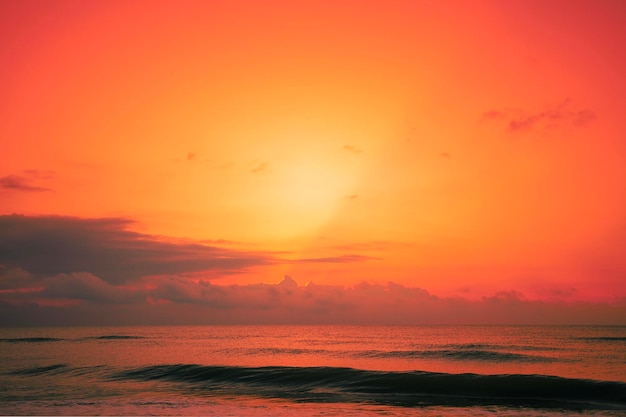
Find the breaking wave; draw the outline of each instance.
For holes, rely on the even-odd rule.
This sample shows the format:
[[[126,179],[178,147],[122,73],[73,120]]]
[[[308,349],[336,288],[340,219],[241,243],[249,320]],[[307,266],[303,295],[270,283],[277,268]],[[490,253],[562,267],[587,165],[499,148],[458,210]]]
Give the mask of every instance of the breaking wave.
[[[372,371],[332,367],[251,367],[207,366],[188,364],[156,365],[114,373],[113,378],[118,380],[163,381],[181,383],[184,388],[203,395],[209,392],[232,392],[298,401],[317,402],[359,402],[403,406],[449,405],[454,406],[481,405],[506,405],[536,407],[576,409],[626,409],[626,383],[577,379],[538,375],[490,375],[437,373],[416,371],[400,372]]]

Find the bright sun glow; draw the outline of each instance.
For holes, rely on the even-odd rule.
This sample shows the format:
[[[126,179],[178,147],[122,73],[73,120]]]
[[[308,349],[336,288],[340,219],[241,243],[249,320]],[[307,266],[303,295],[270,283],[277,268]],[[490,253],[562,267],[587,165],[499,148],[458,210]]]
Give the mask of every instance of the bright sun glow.
[[[290,236],[306,234],[318,228],[331,218],[336,211],[345,201],[355,181],[355,173],[337,166],[331,160],[309,156],[287,161],[275,168],[271,175],[267,192],[271,195],[269,199],[265,197],[264,201],[272,203],[271,215],[275,216],[274,221],[278,231],[281,235]]]

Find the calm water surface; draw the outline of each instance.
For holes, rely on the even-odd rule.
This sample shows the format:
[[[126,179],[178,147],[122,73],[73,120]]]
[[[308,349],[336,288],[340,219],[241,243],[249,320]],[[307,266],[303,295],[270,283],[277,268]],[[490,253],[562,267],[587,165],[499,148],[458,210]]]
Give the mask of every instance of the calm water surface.
[[[0,329],[0,413],[6,415],[240,415],[244,416],[323,415],[473,416],[478,415],[626,415],[626,327],[428,326],[418,327],[318,326],[205,326],[201,327],[124,327]]]

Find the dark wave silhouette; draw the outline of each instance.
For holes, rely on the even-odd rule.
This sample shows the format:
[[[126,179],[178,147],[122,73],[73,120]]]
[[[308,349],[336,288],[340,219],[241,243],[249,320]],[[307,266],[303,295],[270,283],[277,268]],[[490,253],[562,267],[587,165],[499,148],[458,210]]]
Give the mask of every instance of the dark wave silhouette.
[[[484,350],[470,349],[470,347],[487,346],[485,345],[466,345],[459,349],[429,350],[401,350],[387,351],[381,350],[349,351],[338,351],[323,349],[281,348],[259,348],[241,349],[249,354],[262,355],[322,355],[326,356],[345,355],[356,357],[381,358],[393,359],[394,358],[439,358],[448,360],[471,361],[512,362],[543,363],[556,361],[557,359],[545,356],[531,355],[509,352],[504,352],[489,350]]]
[[[67,341],[71,342],[91,340],[121,340],[140,339],[144,339],[144,336],[124,335],[104,335],[100,336],[86,337],[83,338],[71,339],[48,337],[38,337],[16,338],[0,338],[0,342],[11,343],[39,343],[52,342]]]
[[[405,372],[370,371],[347,368],[323,367],[262,367],[254,368],[221,366],[179,365],[160,365],[128,370],[114,374],[113,378],[124,380],[183,382],[187,388],[200,393],[232,392],[298,401],[323,402],[362,402],[402,406],[450,405],[458,406],[479,405],[500,405],[576,409],[613,409],[626,410],[626,383],[567,378],[537,375],[491,375],[435,373],[415,371]]]
[[[579,338],[579,340],[598,341],[611,341],[622,342],[626,342],[626,337],[618,337],[606,336],[602,336],[600,337],[587,337]]]
[[[542,346],[520,345],[508,345],[504,346],[500,345],[479,343],[469,343],[465,344],[453,344],[443,345],[443,347],[447,349],[464,350],[492,350],[499,351],[503,350],[524,351],[552,351],[561,350],[560,348],[549,346]]]
[[[501,352],[485,350],[438,350],[434,351],[425,351],[420,353],[424,356],[442,357],[447,359],[464,360],[504,362],[551,362],[555,360],[548,357],[507,352]]]
[[[34,376],[38,376],[46,374],[55,374],[63,372],[67,372],[70,368],[67,364],[54,364],[52,365],[35,367],[18,369],[7,373],[10,375]]]
[[[4,338],[0,339],[0,341],[8,343],[36,343],[55,342],[65,340],[65,339],[58,338],[42,337],[30,337],[28,338]]]
[[[367,351],[359,352],[359,355],[367,357],[388,358],[440,358],[452,360],[506,362],[529,362],[533,363],[542,362],[551,362],[557,360],[549,357],[506,352],[502,352],[487,350],[478,350],[464,349],[460,350],[454,349],[443,349],[445,350],[405,351]]]
[[[143,339],[145,338],[141,336],[125,335],[101,335],[103,336],[98,336],[87,338],[85,339],[106,340],[120,340],[139,339]]]
[[[314,355],[312,354],[321,355],[333,355],[339,352],[325,349],[317,349],[295,348],[252,348],[250,349],[245,349],[246,352],[250,354],[273,355]],[[344,353],[344,351],[340,351],[339,353]]]

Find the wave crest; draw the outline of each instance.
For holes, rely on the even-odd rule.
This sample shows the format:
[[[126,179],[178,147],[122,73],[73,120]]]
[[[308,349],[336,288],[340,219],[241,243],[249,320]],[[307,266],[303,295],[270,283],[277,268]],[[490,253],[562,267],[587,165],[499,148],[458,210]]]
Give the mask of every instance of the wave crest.
[[[382,404],[408,406],[439,405],[483,405],[490,404],[521,405],[535,407],[588,408],[609,408],[626,409],[626,384],[618,382],[586,380],[537,375],[491,375],[435,373],[418,371],[401,372],[368,371],[349,368],[321,367],[238,367],[180,364],[176,365],[158,365],[124,371],[116,374],[114,378],[150,381],[161,380],[186,383],[195,390],[225,391],[232,390],[241,393],[282,398],[301,401],[321,401],[372,402]]]

